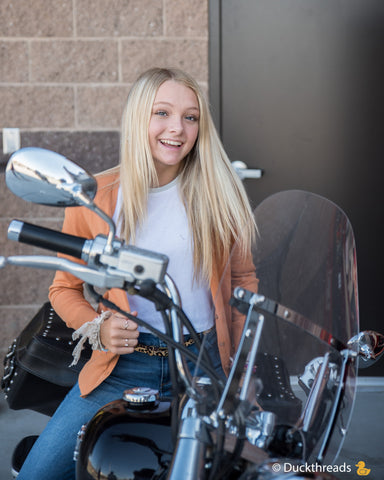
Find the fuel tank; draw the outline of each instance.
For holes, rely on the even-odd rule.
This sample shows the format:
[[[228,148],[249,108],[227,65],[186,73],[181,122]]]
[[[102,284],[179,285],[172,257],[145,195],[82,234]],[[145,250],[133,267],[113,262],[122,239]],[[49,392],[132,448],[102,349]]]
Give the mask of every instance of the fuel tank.
[[[160,480],[165,479],[172,456],[173,448],[170,421],[171,402],[148,401],[137,400],[124,392],[123,398],[109,403],[102,407],[86,425],[79,437],[77,451],[76,480]]]

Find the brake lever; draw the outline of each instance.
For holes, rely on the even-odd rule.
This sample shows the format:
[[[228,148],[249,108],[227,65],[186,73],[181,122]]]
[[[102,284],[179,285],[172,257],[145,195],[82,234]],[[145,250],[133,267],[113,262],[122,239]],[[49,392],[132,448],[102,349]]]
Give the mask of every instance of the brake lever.
[[[124,288],[131,283],[135,283],[135,277],[128,273],[123,277],[120,275],[114,275],[110,269],[99,267],[97,270],[63,258],[59,258],[51,256],[27,255],[20,256],[0,257],[0,268],[10,265],[20,266],[44,269],[65,271],[74,275],[80,279],[97,287],[104,288]]]

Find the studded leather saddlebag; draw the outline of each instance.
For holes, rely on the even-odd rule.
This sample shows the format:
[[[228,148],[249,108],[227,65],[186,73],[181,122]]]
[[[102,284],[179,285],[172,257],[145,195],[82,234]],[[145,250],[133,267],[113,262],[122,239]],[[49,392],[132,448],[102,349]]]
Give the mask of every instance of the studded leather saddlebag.
[[[91,355],[91,347],[83,349],[81,358],[76,366],[69,367],[72,361],[72,352],[74,345],[72,338],[73,330],[67,327],[63,320],[56,314],[49,302],[47,301],[11,345],[7,354],[4,359],[4,373],[1,384],[6,399],[10,408],[15,410],[22,409],[30,409],[51,416],[66,394],[76,382],[79,372]]]

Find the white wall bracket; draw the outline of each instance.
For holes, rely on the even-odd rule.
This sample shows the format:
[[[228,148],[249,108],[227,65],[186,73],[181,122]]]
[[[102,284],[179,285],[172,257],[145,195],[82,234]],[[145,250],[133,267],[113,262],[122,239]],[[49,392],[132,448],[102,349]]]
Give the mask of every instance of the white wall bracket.
[[[21,142],[20,141],[20,129],[18,128],[3,128],[2,132],[3,134],[3,153],[6,154],[10,154],[20,149]]]

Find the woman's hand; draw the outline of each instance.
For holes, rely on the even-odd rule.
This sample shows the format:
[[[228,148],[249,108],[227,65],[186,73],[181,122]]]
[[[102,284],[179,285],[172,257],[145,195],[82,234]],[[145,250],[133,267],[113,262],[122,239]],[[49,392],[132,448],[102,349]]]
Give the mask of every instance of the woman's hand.
[[[134,349],[138,342],[137,338],[139,337],[138,325],[133,321],[118,313],[114,313],[100,325],[100,339],[103,346],[111,352],[120,355],[133,353]],[[132,315],[137,315],[137,312],[133,312]]]

